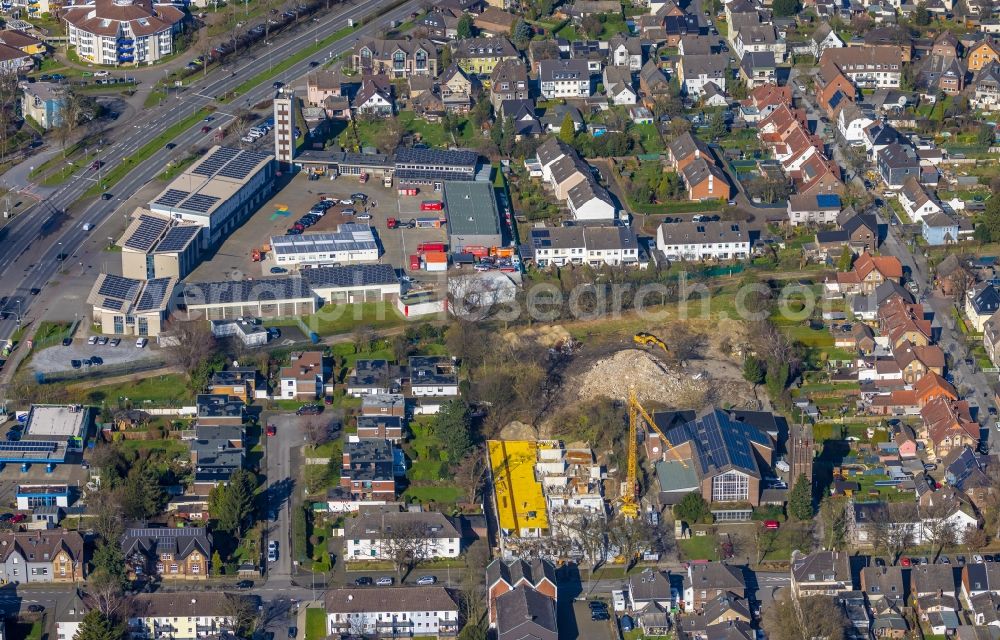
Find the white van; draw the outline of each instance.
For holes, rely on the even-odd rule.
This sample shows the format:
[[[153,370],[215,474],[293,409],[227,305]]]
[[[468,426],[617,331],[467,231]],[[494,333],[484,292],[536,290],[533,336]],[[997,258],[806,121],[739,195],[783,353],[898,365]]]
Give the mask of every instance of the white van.
[[[89,232],[93,227],[93,224],[89,223],[85,223],[82,228],[85,232]]]
[[[624,594],[624,590],[611,590],[613,608],[615,612],[624,612],[626,609],[626,603]]]

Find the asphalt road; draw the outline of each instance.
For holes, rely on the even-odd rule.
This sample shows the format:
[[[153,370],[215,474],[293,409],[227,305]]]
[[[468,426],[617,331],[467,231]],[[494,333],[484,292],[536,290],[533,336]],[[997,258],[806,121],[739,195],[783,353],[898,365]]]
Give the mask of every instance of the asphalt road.
[[[248,78],[267,71],[274,62],[283,60],[345,25],[348,16],[357,20],[373,14],[380,17],[313,55],[312,60],[325,60],[353,48],[356,39],[373,35],[393,20],[403,20],[420,5],[412,0],[391,11],[379,13],[390,0],[356,0],[339,6],[282,42],[275,40],[270,47],[257,46],[252,55],[242,54],[230,64],[229,71],[217,69],[193,84],[161,107],[147,110],[133,122],[131,131],[119,132],[112,143],[101,152],[102,172],[109,171],[167,129],[208,105],[217,105],[213,127],[223,126],[234,117],[231,112],[243,104],[254,104],[271,96],[273,80],[288,82],[309,72],[309,58],[274,76],[228,105],[219,105],[214,98],[234,89]],[[96,182],[97,176],[88,168],[81,170],[62,187],[0,229],[0,295],[11,298],[3,309],[11,312],[10,317],[0,321],[0,340],[8,339],[15,331],[20,319],[26,316],[35,298],[29,292],[33,289],[43,289],[60,268],[59,253],[67,254],[70,265],[88,235],[82,228],[87,222],[95,227],[90,233],[100,238],[100,225],[111,217],[126,199],[155,177],[163,168],[163,154],[155,154],[134,169],[109,190],[115,196],[109,200],[96,199],[79,212],[67,216],[66,211]],[[180,148],[205,142],[205,135],[200,132],[201,122],[171,140]]]

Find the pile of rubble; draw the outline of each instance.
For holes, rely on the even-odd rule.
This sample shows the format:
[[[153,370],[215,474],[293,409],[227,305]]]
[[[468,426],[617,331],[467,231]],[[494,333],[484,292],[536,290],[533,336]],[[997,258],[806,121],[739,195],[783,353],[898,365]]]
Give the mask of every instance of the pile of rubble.
[[[699,409],[713,403],[743,405],[747,392],[747,385],[741,381],[715,378],[698,362],[681,369],[671,368],[649,353],[635,349],[625,349],[594,363],[581,377],[577,387],[580,400],[585,400],[600,397],[622,400],[628,397],[629,388],[633,386],[641,403],[656,403],[676,408]]]

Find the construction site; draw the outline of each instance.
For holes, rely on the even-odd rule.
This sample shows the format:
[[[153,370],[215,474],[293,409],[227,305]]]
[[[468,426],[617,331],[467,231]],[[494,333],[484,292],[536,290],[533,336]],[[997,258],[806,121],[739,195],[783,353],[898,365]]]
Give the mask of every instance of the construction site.
[[[658,523],[683,496],[695,491],[703,495],[719,522],[749,520],[752,508],[777,496],[783,483],[774,469],[778,440],[788,433],[782,419],[769,412],[743,377],[734,355],[724,352],[719,333],[699,335],[700,351],[681,360],[672,353],[667,332],[643,331],[578,340],[563,327],[552,325],[525,330],[507,340],[521,347],[528,341],[549,349],[551,358],[561,364],[560,382],[553,408],[535,424],[511,423],[488,448],[501,551],[504,557],[544,557],[554,560],[622,561],[622,556],[606,539],[599,546],[594,540],[613,520],[642,518]],[[619,434],[597,442],[574,442],[572,428],[566,426],[566,411],[596,402],[613,407],[598,429]]]

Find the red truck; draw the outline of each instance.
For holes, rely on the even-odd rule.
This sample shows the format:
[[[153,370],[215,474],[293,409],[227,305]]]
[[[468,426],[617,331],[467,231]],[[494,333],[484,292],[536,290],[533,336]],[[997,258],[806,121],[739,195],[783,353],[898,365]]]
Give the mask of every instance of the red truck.
[[[416,271],[420,270],[421,266],[421,260],[419,255],[410,255],[410,271]]]
[[[444,252],[447,246],[443,243],[422,243],[418,245],[417,250],[419,254],[422,254],[430,252]]]
[[[388,217],[386,223],[387,229],[394,229],[398,228],[400,223],[397,219],[392,217]]]
[[[441,201],[433,200],[426,200],[421,202],[420,209],[422,211],[438,211],[443,210],[443,204]]]

